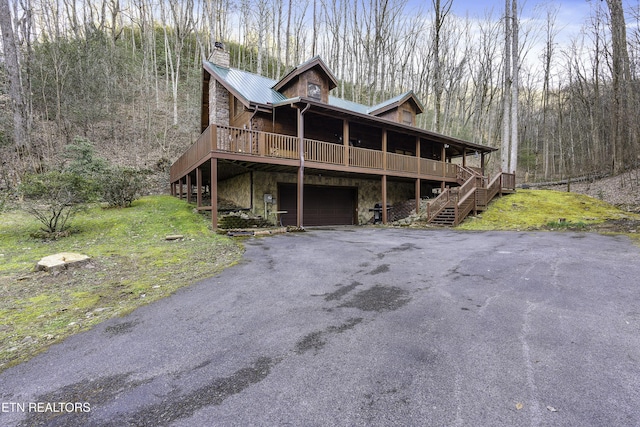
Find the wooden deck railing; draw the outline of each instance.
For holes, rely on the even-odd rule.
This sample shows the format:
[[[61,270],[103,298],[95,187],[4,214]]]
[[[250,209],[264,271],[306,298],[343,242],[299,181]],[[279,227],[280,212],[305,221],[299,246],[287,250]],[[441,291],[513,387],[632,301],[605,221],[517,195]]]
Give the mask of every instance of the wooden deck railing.
[[[175,182],[182,177],[185,172],[191,170],[204,158],[208,155],[213,148],[212,142],[215,137],[211,133],[216,131],[215,127],[210,126],[201,134],[197,140],[175,163],[171,165],[170,172],[170,182]]]
[[[305,160],[323,163],[337,164],[344,165],[344,154],[345,150],[343,145],[308,139],[305,139]]]
[[[455,164],[449,163],[444,163],[445,171],[445,176],[449,178],[456,178],[458,174],[458,172],[459,166]]]
[[[504,190],[515,191],[516,187],[516,179],[515,174],[509,173],[501,173],[501,189]]]
[[[259,132],[222,126],[217,126],[216,136],[216,146],[217,150],[221,151],[239,153],[244,153],[256,155],[258,154],[258,148]]]
[[[418,164],[417,157],[403,155],[392,153],[387,153],[387,169],[392,171],[416,173]]]
[[[211,125],[205,130],[196,141],[171,167],[170,176],[171,182],[175,182],[210,157],[210,153],[214,151],[252,156],[268,157],[286,159],[300,159],[299,137],[231,127]],[[306,161],[355,167],[366,169],[387,170],[394,172],[428,175],[434,178],[439,177],[449,180],[458,179],[462,176],[466,176],[469,172],[454,164],[423,158],[349,146],[346,150],[344,145],[309,139],[304,139],[304,157]]]
[[[366,149],[355,147],[349,147],[349,165],[352,166],[365,168],[378,169],[383,169],[383,152],[381,151]]]
[[[444,176],[444,166],[443,168],[444,163],[439,161],[428,159],[420,158],[420,172],[423,174],[428,174],[436,176]]]

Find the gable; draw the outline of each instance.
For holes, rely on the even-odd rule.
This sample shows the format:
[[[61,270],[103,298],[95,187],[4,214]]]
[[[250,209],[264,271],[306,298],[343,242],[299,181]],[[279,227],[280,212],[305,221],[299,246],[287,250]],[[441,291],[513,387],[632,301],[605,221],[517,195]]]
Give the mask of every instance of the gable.
[[[303,97],[313,99],[325,103],[329,103],[329,93],[333,88],[337,87],[337,80],[333,74],[322,60],[317,56],[295,68],[274,85],[272,89],[282,94],[287,98]]]
[[[314,57],[290,71],[285,77],[278,81],[249,72],[221,66],[205,60],[203,66],[206,73],[228,91],[230,95],[247,108],[258,105],[268,108],[279,105],[293,99],[306,99],[353,112],[359,114],[364,114],[406,125],[415,126],[416,122],[415,117],[423,112],[424,108],[413,91],[403,93],[372,107],[330,96],[330,91],[338,85],[335,77],[319,57]]]

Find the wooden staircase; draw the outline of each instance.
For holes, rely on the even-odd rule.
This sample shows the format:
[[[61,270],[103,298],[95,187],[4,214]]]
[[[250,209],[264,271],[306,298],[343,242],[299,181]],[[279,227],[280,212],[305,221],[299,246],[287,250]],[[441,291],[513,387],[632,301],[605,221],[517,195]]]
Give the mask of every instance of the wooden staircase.
[[[429,223],[436,225],[443,226],[454,226],[456,221],[456,216],[454,207],[447,207],[442,210],[439,214],[430,220]]]
[[[459,179],[461,186],[453,188],[447,188],[435,199],[428,203],[426,217],[428,223],[443,226],[457,226],[472,212],[476,213],[486,209],[490,201],[495,197],[507,193],[515,192],[515,174],[500,173],[490,180],[473,170],[461,167]]]

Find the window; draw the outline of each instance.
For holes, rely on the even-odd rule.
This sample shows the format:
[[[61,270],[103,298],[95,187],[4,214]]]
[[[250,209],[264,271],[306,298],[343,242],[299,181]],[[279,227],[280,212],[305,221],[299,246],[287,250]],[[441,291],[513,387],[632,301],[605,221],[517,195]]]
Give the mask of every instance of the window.
[[[308,83],[307,88],[307,96],[314,99],[320,100],[321,98],[321,86],[315,83]]]
[[[402,123],[408,125],[413,125],[413,115],[411,111],[407,110],[402,110]]]

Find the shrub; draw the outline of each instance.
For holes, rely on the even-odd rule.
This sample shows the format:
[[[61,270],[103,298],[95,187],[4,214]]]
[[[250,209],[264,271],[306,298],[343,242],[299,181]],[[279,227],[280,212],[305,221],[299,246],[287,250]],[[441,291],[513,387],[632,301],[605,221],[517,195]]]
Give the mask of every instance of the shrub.
[[[95,156],[95,152],[93,144],[89,141],[80,137],[75,137],[72,143],[64,147],[63,157],[67,160],[64,171],[74,174],[94,178],[100,176],[108,170],[108,163],[105,159]]]
[[[127,207],[131,206],[132,202],[140,197],[146,181],[146,174],[144,171],[122,167],[113,167],[103,173],[100,179],[100,187],[103,201],[109,204],[110,207]]]
[[[68,222],[76,213],[82,209],[85,203],[94,200],[96,195],[96,188],[94,182],[80,175],[66,172],[52,171],[44,173],[28,175],[24,177],[20,186],[20,191],[25,200],[25,211],[37,218],[44,226],[41,230],[54,237],[64,232],[68,227]]]

